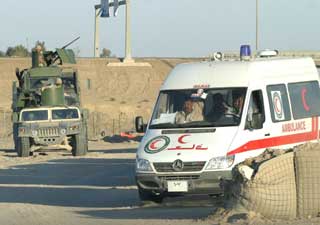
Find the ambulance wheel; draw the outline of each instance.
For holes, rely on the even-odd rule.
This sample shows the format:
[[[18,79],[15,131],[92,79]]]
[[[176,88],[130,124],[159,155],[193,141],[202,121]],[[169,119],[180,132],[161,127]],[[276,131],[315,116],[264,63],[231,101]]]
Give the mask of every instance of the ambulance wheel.
[[[30,155],[30,139],[27,137],[18,137],[17,141],[16,150],[19,157],[29,157]]]
[[[152,202],[155,203],[161,203],[163,201],[164,195],[165,194],[159,193],[154,193],[151,191],[143,189],[139,187],[138,186],[139,197],[142,203],[145,204]]]

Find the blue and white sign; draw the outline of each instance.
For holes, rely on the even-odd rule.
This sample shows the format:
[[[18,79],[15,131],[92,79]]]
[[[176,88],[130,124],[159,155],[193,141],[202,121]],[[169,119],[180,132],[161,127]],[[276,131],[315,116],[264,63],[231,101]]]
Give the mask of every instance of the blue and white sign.
[[[114,0],[113,4],[114,2],[114,16],[116,17],[118,13],[119,1],[118,0]]]
[[[101,17],[103,18],[110,17],[109,10],[109,0],[101,0]]]

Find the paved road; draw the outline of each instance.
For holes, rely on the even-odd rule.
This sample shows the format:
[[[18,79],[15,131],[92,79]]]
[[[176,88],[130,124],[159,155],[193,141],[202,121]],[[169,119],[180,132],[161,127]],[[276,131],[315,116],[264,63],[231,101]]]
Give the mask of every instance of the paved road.
[[[215,203],[215,199],[200,196],[171,198],[167,199],[160,205],[142,205],[139,200],[134,181],[134,162],[135,144],[126,146],[118,145],[91,144],[91,151],[88,156],[81,158],[74,158],[67,154],[57,153],[52,157],[52,155],[35,157],[25,164],[20,159],[16,159],[11,149],[2,149],[2,158],[10,162],[10,166],[0,169],[0,224],[49,224],[75,224],[79,225],[84,224],[182,224],[210,224],[205,218],[213,212]]]

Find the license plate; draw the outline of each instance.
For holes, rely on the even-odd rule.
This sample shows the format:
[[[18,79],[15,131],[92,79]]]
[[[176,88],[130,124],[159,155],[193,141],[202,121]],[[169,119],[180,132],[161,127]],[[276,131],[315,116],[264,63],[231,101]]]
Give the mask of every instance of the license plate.
[[[188,190],[188,181],[167,181],[168,188],[168,192],[187,192]]]

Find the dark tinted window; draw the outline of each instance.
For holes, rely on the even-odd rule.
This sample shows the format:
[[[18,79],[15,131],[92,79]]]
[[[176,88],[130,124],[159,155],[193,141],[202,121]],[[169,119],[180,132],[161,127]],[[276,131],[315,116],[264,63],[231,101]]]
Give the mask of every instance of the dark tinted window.
[[[288,84],[289,93],[292,106],[293,117],[296,119],[307,118],[307,117],[318,116],[320,115],[320,94],[319,83],[316,81],[312,81],[308,82],[292,83]]]
[[[52,110],[52,118],[53,120],[70,119],[78,119],[79,117],[78,110],[76,109],[58,109],[56,110]]]
[[[278,122],[291,120],[291,117],[289,104],[288,97],[286,89],[286,87],[283,83],[278,85],[271,85],[267,86],[267,90],[272,120],[274,122]]]
[[[22,121],[39,121],[48,120],[48,110],[37,110],[35,111],[26,111],[22,112]]]
[[[75,91],[75,83],[73,78],[71,77],[63,77],[62,80],[64,87],[65,90]]]
[[[263,128],[263,125],[265,121],[265,114],[263,100],[263,95],[261,90],[256,90],[251,93],[249,106],[247,114],[245,129],[259,129]]]

